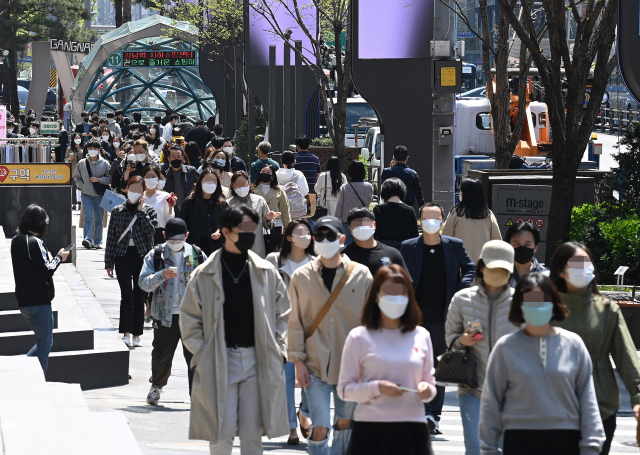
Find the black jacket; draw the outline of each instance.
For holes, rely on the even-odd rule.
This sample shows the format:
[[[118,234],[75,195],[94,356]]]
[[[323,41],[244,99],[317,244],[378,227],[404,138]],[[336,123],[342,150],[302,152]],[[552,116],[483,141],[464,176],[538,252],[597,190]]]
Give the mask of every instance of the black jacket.
[[[202,126],[196,126],[198,127],[191,128],[186,135],[184,135],[186,143],[187,142],[195,141],[200,149],[201,157],[189,155],[189,159],[192,163],[196,161],[203,156],[206,149],[206,145],[211,141],[213,135],[206,127]]]
[[[19,234],[13,238],[11,244],[11,253],[15,285],[15,293],[20,307],[44,305],[50,305],[55,296],[54,283],[52,277],[63,259],[59,256],[52,257],[41,239],[29,234]]]
[[[183,203],[178,216],[187,224],[189,235],[187,242],[198,246],[205,251],[213,252],[222,247],[222,236],[219,240],[214,240],[209,236],[218,230],[217,220],[221,210],[221,206],[217,204],[210,206],[206,214],[203,211],[195,202],[194,198],[188,197]],[[203,245],[202,242],[205,224],[206,222],[206,231],[209,245]]]
[[[164,190],[165,192],[170,193],[175,192],[176,184],[181,183],[184,190],[185,200],[191,193],[194,187],[199,174],[194,167],[183,164],[182,167],[181,182],[176,182],[173,175],[172,168],[170,167],[166,169],[165,174],[167,178]],[[178,213],[180,209],[178,206]]]

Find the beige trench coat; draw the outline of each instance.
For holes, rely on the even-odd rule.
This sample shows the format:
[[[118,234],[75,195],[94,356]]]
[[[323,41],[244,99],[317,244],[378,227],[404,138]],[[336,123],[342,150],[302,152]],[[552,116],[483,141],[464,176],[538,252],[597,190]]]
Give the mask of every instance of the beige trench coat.
[[[223,305],[225,298],[222,281],[221,256],[222,248],[214,253],[193,273],[180,307],[180,327],[183,343],[193,355],[191,367],[195,369],[191,397],[189,438],[217,442],[224,412],[228,373],[227,368],[227,351],[224,328]],[[289,433],[285,379],[283,367],[287,355],[286,346],[287,325],[290,311],[290,303],[286,287],[276,268],[253,252],[249,251],[249,269],[253,298],[257,368],[261,411],[265,434],[270,438],[278,437]]]

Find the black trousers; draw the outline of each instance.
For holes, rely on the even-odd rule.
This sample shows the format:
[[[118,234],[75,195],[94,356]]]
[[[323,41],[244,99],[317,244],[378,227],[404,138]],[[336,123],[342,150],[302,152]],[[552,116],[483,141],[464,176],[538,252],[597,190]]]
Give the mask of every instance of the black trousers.
[[[154,335],[152,355],[152,374],[150,381],[154,386],[163,387],[166,385],[171,374],[172,362],[178,343],[181,339],[181,334],[179,324],[179,315],[175,314],[172,317],[172,322],[171,327],[163,326],[158,320],[154,321]],[[187,364],[188,372],[189,393],[191,393],[193,378],[194,373],[190,366],[193,355],[183,344],[183,353]]]
[[[121,295],[119,333],[130,333],[135,336],[139,336],[143,334],[144,322],[144,302],[147,294],[138,286],[138,280],[143,264],[144,258],[139,256],[134,246],[129,246],[125,256],[116,256],[114,262],[118,282],[120,287]]]
[[[616,419],[617,414],[615,413],[603,421],[603,425],[605,433],[606,439],[602,449],[599,455],[608,455],[610,450],[613,437],[617,426]]]
[[[579,430],[506,430],[504,433],[504,444],[503,455],[580,455],[580,450],[579,444],[580,442],[581,434]]]
[[[445,337],[445,333],[444,322],[433,322],[431,323],[423,323],[423,326],[429,331],[433,349],[434,363],[434,367],[437,367],[438,363],[437,357],[445,353],[447,348]],[[424,404],[426,415],[431,415],[438,422],[440,419],[445,397],[445,387],[440,386],[436,386],[437,393],[434,399],[430,402]]]
[[[433,455],[431,441],[426,424],[418,422],[366,422],[354,421],[348,452],[351,455]]]

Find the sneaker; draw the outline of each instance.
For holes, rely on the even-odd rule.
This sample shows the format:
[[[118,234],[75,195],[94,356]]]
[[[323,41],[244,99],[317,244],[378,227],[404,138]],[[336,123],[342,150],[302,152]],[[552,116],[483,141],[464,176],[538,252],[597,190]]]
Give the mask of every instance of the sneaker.
[[[429,415],[426,416],[426,421],[429,432],[432,436],[436,434],[437,423],[434,418],[433,416]]]
[[[92,243],[88,239],[84,239],[82,242],[82,246],[87,249],[92,249]]]
[[[141,341],[139,336],[134,336],[133,339],[133,346],[136,347],[141,347],[142,345]]]
[[[160,395],[162,392],[162,388],[159,388],[152,385],[146,399],[146,402],[151,405],[158,405],[160,397]]]
[[[99,250],[104,248],[100,245],[92,244],[93,248]]]
[[[439,435],[443,434],[442,430],[441,432],[439,428],[439,423],[437,420],[436,422],[435,435]]]
[[[129,347],[132,347],[131,335],[123,335],[122,339],[125,344]]]

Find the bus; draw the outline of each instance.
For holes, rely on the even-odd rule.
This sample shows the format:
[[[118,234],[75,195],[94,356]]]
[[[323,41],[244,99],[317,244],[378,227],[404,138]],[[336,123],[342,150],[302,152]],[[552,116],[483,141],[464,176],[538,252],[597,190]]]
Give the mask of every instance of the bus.
[[[463,63],[462,66],[462,78],[461,83],[462,89],[462,93],[473,89],[478,86],[477,82],[477,68],[475,64]]]

